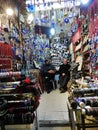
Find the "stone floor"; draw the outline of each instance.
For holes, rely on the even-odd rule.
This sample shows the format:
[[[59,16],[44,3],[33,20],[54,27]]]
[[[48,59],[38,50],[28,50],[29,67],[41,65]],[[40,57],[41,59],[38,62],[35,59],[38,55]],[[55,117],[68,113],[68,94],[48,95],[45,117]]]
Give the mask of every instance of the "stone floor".
[[[63,93],[61,94],[59,90],[60,89],[55,89],[57,90],[53,90],[51,93],[47,94],[45,91],[45,93],[41,95],[40,104],[37,110],[37,115],[39,123],[40,124],[48,124],[49,122],[49,125],[54,124],[54,125],[57,124],[62,125],[67,123],[68,125],[69,119],[68,115],[67,102],[68,96],[68,92]]]

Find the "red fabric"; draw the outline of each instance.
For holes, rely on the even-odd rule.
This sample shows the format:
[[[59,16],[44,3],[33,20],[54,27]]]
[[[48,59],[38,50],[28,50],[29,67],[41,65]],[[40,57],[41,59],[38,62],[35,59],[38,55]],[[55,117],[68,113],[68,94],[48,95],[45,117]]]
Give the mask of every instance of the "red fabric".
[[[93,5],[95,12],[96,15],[98,12],[98,0],[94,0],[94,4]]]
[[[93,37],[96,32],[98,32],[98,20],[97,16],[93,15],[96,14],[97,14],[98,10],[98,0],[94,0],[93,2],[89,7],[89,12],[88,13],[90,17],[89,30],[89,36],[92,37]]]
[[[94,18],[94,22],[95,30],[98,30],[98,18],[96,18],[98,17]]]
[[[23,82],[28,84],[32,81],[28,78],[27,77],[24,81],[23,79]]]
[[[96,66],[96,70],[98,71],[98,66]]]
[[[11,69],[12,67],[12,61],[8,58],[0,58],[0,69]]]
[[[92,37],[93,36],[95,32],[94,21],[93,19],[90,19],[89,28],[89,37]]]
[[[11,44],[7,44],[3,42],[0,42],[0,69],[12,69],[12,61],[13,60],[9,59],[13,57],[12,46]]]
[[[11,44],[8,44],[0,42],[0,57],[6,57],[4,58],[11,57],[9,58],[13,57],[12,46]]]

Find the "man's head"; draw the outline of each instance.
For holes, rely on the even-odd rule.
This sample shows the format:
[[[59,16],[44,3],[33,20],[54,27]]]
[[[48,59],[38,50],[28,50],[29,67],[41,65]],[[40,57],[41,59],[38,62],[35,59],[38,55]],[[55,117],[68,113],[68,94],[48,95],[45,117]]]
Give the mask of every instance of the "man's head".
[[[46,65],[50,65],[50,59],[46,59],[45,62]]]
[[[63,60],[64,65],[65,64],[67,64],[67,60],[68,61],[65,57]]]

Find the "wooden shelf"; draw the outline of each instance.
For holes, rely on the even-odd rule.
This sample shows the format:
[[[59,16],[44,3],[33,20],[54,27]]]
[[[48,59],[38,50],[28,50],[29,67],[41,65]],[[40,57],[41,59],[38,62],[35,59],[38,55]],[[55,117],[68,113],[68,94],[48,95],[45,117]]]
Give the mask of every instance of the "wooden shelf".
[[[90,62],[90,60],[85,60],[83,61],[85,64],[89,64]]]
[[[90,62],[90,47],[89,40],[88,27],[89,23],[88,25],[88,16],[82,21],[81,30],[81,39],[74,44],[74,52],[75,62],[76,60],[79,55],[79,53],[82,57],[82,62],[81,60],[82,63],[82,67],[84,72],[82,72],[86,75],[91,75],[90,72],[89,66]],[[78,45],[81,44],[80,46]]]

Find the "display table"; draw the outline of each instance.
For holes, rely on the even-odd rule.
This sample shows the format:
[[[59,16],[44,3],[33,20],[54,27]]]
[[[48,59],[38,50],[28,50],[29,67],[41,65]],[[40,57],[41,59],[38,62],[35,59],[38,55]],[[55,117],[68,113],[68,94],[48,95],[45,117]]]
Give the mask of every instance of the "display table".
[[[72,109],[69,104],[70,103],[67,103],[68,105],[67,104],[68,108],[69,118],[71,129],[72,130],[82,130],[80,129],[85,130],[87,129],[85,128],[92,128],[96,127],[97,129],[98,125],[98,120],[94,119],[92,115],[88,116],[87,115],[83,113],[83,109],[79,108],[75,109]]]
[[[32,124],[37,117],[36,110],[38,108],[40,101],[39,103],[40,97],[40,86],[38,80],[36,78],[32,78],[32,80],[29,79],[31,78],[25,78],[25,79],[21,81],[9,82],[1,82],[0,85],[0,124],[1,130],[5,130],[5,125],[11,125],[28,124]]]
[[[81,130],[86,130],[86,128],[92,128],[96,127],[98,130],[98,83],[93,81],[94,82],[85,82],[77,80],[78,88],[74,88],[71,93],[69,97],[68,98],[67,106],[68,106],[69,117],[71,126],[71,130],[79,130],[83,129]]]

